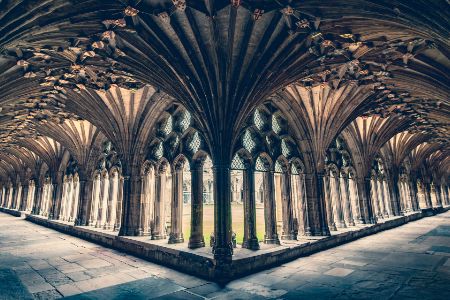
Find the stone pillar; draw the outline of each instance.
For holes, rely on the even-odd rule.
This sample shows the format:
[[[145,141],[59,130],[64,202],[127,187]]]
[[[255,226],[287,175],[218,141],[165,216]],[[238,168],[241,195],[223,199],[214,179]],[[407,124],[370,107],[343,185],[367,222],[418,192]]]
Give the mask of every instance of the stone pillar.
[[[114,172],[112,177],[110,177],[109,184],[109,196],[108,198],[109,202],[107,214],[107,218],[105,226],[105,229],[112,230],[114,230],[117,217],[116,215],[117,213],[118,192],[119,182],[119,174],[116,172],[115,174]]]
[[[39,204],[42,191],[42,185],[38,183],[36,184],[35,185],[35,194],[34,201],[32,209],[32,214],[38,214],[39,212]]]
[[[59,208],[59,215],[58,219],[60,220],[64,220],[64,214],[66,206],[67,194],[67,186],[68,188],[67,182],[67,178],[64,178],[63,181],[62,187],[61,204]]]
[[[73,179],[72,183],[73,187],[72,199],[71,200],[72,206],[71,204],[71,209],[69,212],[69,216],[68,221],[73,223],[76,217],[78,206],[80,196],[79,181],[74,179]]]
[[[345,228],[347,227],[344,220],[344,216],[342,208],[341,195],[339,184],[339,175],[340,174],[336,173],[330,175],[330,193],[333,205],[333,212],[338,229],[339,228]]]
[[[412,206],[414,211],[418,211],[419,209],[419,202],[418,197],[416,180],[411,180],[407,183],[409,184],[410,195],[412,203]]]
[[[365,199],[364,203],[366,210],[366,223],[375,224],[376,224],[377,220],[372,197],[372,182],[371,177],[365,177],[362,185],[363,191],[362,196],[363,194]]]
[[[255,187],[255,175],[253,170],[250,165],[247,165],[245,170],[243,172],[243,187],[244,195],[243,199],[244,209],[244,234],[242,247],[247,249],[256,250],[260,249],[260,248],[257,236],[256,225],[256,210]]]
[[[191,234],[189,240],[188,247],[192,249],[197,248],[204,247],[205,245],[204,237],[203,232],[203,165],[204,161],[200,161],[193,164],[191,168]]]
[[[172,172],[173,176],[172,178],[171,217],[171,231],[169,235],[169,244],[179,243],[183,243],[184,239],[182,229],[183,207],[183,172],[184,162],[179,162],[175,164]]]
[[[123,209],[121,226],[119,232],[119,236],[135,236],[139,234],[139,207],[140,203],[141,187],[141,177],[138,175],[134,175],[130,176],[124,176],[123,191]]]
[[[69,177],[68,180],[67,184],[67,188],[65,200],[65,204],[66,206],[64,210],[64,214],[63,218],[65,221],[69,221],[72,207],[73,197],[74,192],[73,177]]]
[[[154,219],[154,223],[151,240],[155,240],[164,239],[166,238],[165,220],[165,209],[166,187],[166,170],[167,166],[164,165],[160,167],[156,176],[156,195],[155,204]]]
[[[63,176],[63,172],[59,171],[58,170],[55,177],[52,181],[53,185],[52,186],[52,190],[50,202],[49,213],[49,219],[53,219],[57,220],[59,217],[60,208],[62,196]]]
[[[27,185],[23,185],[22,188],[22,196],[20,202],[19,208],[17,208],[21,211],[25,211],[26,210],[28,194],[29,192],[29,186]]]
[[[385,200],[385,208],[386,206],[387,217],[389,217],[393,215],[391,204],[389,191],[388,187],[387,180],[383,180],[382,183],[382,187]]]
[[[343,200],[342,204],[344,209],[344,214],[345,222],[350,226],[355,226],[355,223],[353,217],[351,205],[350,201],[349,190],[348,178],[345,174],[341,174],[339,178],[340,182],[341,199]]]
[[[101,182],[100,175],[96,175],[93,182],[92,198],[90,210],[89,223],[90,226],[94,226],[96,223],[98,215],[99,204],[100,200]]]
[[[268,171],[263,174],[264,199],[264,204],[265,226],[265,243],[270,244],[280,244],[277,232],[276,209],[274,184],[274,176],[273,171]]]
[[[427,204],[427,208],[432,208],[433,206],[431,198],[431,190],[430,183],[426,182],[426,184],[424,181],[424,191],[425,201]]]
[[[141,190],[140,203],[140,208],[139,210],[140,216],[139,235],[146,236],[151,234],[150,229],[150,218],[149,214],[150,210],[150,174],[151,170],[147,170],[141,178],[142,186]]]
[[[78,200],[79,204],[78,203],[78,208],[75,220],[75,226],[85,226],[89,225],[89,221],[91,212],[91,204],[93,200],[93,194],[92,192],[94,183],[92,179],[80,178],[79,183],[79,192],[80,196]]]
[[[213,167],[214,183],[213,194],[214,192],[214,212],[215,232],[213,251],[215,259],[221,262],[230,261],[233,253],[231,220],[231,189],[230,166],[230,162],[226,163],[216,160]]]
[[[299,213],[299,218],[301,218],[301,224],[299,219],[299,225],[303,226],[302,233],[306,236],[310,236],[311,234],[311,229],[309,223],[308,204],[306,198],[306,194],[305,189],[306,191],[304,174],[300,173],[297,177],[293,177],[298,179],[297,186],[298,184],[298,197],[299,201],[298,202],[300,214]],[[321,179],[322,183],[323,183],[323,179]],[[323,188],[323,184],[322,185]]]
[[[336,222],[335,224],[333,212],[334,208],[333,207],[333,203],[331,193],[331,183],[330,185],[331,179],[328,173],[327,175],[323,177],[324,184],[324,196],[326,208],[327,220],[328,225],[330,230],[335,231],[337,231]]]
[[[116,217],[114,227],[114,231],[118,231],[120,229],[122,220],[123,202],[124,182],[124,177],[117,175],[120,177],[118,185],[117,205],[116,213]]]
[[[354,213],[354,221],[355,219],[358,224],[364,224],[365,222],[363,216],[363,212],[361,211],[360,200],[357,184],[355,179],[353,178],[349,178],[349,193]]]
[[[386,196],[384,195],[383,182],[381,178],[380,177],[377,181],[377,188],[379,204],[380,209],[380,213],[382,217],[389,217],[388,213],[387,212],[385,204]]]
[[[293,216],[293,208],[291,194],[291,190],[292,190],[290,177],[291,177],[289,170],[285,170],[281,177],[281,197],[282,211],[283,231],[281,237],[282,240],[296,240],[297,238],[295,232]]]
[[[98,218],[96,227],[101,228],[105,228],[107,219],[107,212],[109,208],[110,201],[109,200],[110,189],[109,178],[109,174],[105,174],[102,178],[101,193],[99,211],[99,218]]]
[[[374,210],[373,212],[376,217],[381,217],[380,210],[378,205],[379,203],[378,199],[377,182],[376,178],[371,177],[371,197]]]

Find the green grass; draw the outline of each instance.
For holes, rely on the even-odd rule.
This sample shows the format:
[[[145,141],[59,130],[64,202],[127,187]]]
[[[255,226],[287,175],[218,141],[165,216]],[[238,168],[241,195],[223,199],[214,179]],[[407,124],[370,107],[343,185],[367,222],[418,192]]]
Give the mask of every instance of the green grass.
[[[242,244],[243,239],[244,227],[244,216],[243,205],[234,203],[232,205],[232,229],[236,234],[236,239],[238,244]],[[203,223],[203,227],[204,237],[206,245],[209,245],[210,241],[210,236],[214,231],[214,205],[205,204],[203,208],[204,216]],[[264,240],[264,210],[262,206],[257,206],[256,212],[257,220],[257,237],[260,242]],[[190,236],[190,207],[185,205],[183,208],[183,234],[186,241],[188,241]]]

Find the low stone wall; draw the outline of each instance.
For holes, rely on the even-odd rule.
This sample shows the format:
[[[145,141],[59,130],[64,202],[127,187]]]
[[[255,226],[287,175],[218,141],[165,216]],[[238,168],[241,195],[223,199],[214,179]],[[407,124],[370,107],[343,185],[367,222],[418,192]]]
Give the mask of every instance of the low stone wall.
[[[301,244],[289,246],[284,245],[268,250],[261,250],[250,257],[236,258],[229,262],[221,262],[202,255],[166,247],[126,237],[101,232],[84,227],[75,226],[51,220],[38,216],[26,214],[26,220],[37,224],[111,248],[119,250],[153,262],[158,263],[195,276],[222,283],[259,271],[285,263],[301,257],[305,256],[346,243],[385,230],[393,228],[429,215],[428,211],[414,213],[353,231],[344,232],[331,236]],[[449,210],[448,207],[431,211],[431,215]],[[20,216],[20,212],[8,210],[7,213]]]
[[[21,217],[25,215],[23,213],[19,211],[6,208],[0,207],[0,212],[2,212],[12,215],[16,217]]]

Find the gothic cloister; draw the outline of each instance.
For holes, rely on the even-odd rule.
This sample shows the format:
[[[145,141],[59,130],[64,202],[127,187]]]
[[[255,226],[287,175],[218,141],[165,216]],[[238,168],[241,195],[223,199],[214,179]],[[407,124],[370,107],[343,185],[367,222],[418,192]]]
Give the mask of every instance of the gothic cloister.
[[[388,229],[447,211],[450,207],[450,24],[449,1],[357,0],[342,1],[150,0],[48,0],[0,0],[0,210],[38,224],[201,277],[222,283]]]

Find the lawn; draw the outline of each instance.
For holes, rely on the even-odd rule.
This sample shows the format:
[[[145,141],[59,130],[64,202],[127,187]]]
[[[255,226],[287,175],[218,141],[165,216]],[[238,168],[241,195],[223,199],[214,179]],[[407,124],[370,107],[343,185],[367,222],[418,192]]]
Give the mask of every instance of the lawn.
[[[236,239],[238,244],[242,244],[243,239],[244,223],[244,216],[243,205],[234,203],[232,205],[232,229],[236,234]],[[214,231],[214,205],[210,204],[204,204],[204,221],[203,219],[204,227],[203,231],[204,231],[205,242],[208,246],[210,242],[210,236]],[[257,206],[256,210],[257,226],[257,236],[259,241],[264,241],[264,209],[262,204]],[[191,212],[190,205],[183,205],[183,232],[185,240],[188,241],[190,234],[190,217]]]

